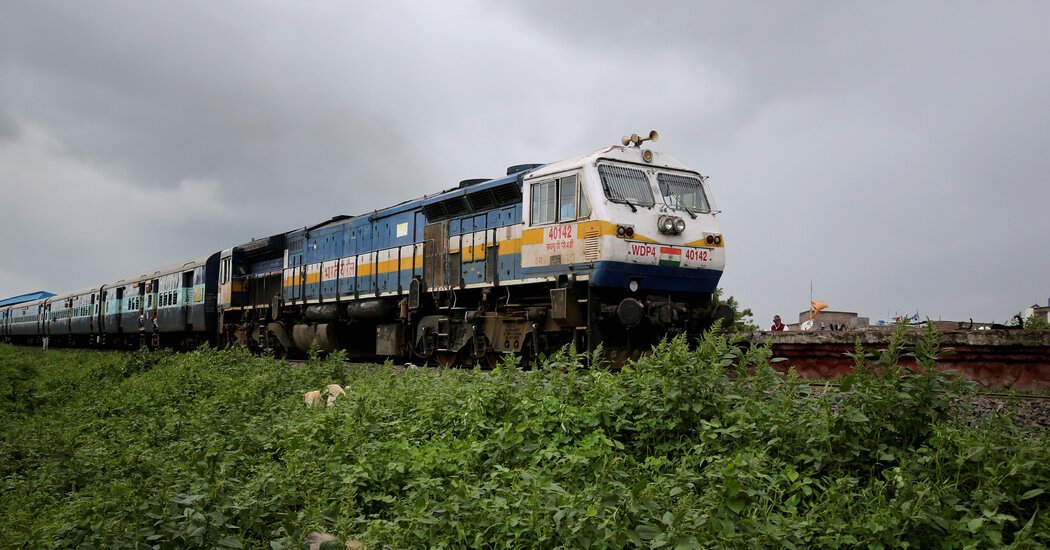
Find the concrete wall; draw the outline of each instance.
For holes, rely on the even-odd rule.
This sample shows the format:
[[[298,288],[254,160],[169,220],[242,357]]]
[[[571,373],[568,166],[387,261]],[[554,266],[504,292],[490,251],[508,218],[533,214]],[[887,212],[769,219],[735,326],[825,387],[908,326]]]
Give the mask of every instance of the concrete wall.
[[[950,347],[955,353],[941,355],[937,362],[937,368],[956,372],[985,386],[1021,389],[1050,390],[1050,330],[957,330],[938,333],[938,342],[942,351]],[[840,377],[851,373],[855,362],[845,353],[853,352],[858,341],[866,350],[874,353],[887,346],[891,337],[889,331],[880,328],[847,332],[822,331],[785,333],[759,332],[750,334],[749,339],[754,344],[770,343],[774,357],[783,358],[787,361],[775,363],[773,367],[784,372],[793,367],[802,378],[828,379]],[[912,327],[907,330],[907,345],[913,346],[918,339],[923,337],[923,327]],[[901,364],[917,368],[912,358],[902,357]]]

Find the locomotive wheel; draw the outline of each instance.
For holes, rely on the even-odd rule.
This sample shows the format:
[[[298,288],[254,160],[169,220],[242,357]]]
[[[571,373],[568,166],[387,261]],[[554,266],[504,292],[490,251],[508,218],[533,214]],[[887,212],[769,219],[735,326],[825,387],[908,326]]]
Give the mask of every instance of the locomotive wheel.
[[[275,341],[273,346],[269,348],[261,348],[264,353],[268,352],[273,354],[272,355],[275,359],[284,360],[289,358],[290,356],[289,350],[279,343]]]
[[[435,361],[440,368],[451,368],[457,364],[458,355],[456,352],[446,351],[436,351],[434,355]]]
[[[605,351],[608,361],[609,368],[615,370],[621,370],[630,360],[637,360],[641,355],[642,351],[639,349],[633,349],[621,347],[607,347]]]
[[[494,369],[500,365],[503,359],[503,354],[494,351],[486,352],[483,358],[484,364],[490,369]]]

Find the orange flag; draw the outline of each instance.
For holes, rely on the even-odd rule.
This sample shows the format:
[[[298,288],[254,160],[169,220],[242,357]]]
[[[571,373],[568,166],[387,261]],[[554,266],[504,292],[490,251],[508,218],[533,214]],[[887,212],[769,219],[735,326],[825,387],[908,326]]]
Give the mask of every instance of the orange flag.
[[[810,320],[814,319],[818,316],[820,312],[828,307],[827,303],[820,300],[811,300],[811,309]]]

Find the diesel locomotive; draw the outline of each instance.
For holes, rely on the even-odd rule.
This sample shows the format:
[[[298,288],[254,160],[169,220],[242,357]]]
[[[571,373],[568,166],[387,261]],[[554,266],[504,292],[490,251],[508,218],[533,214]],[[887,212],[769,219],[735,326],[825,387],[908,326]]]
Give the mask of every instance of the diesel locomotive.
[[[311,350],[346,350],[351,357],[388,358],[444,365],[493,361],[506,352],[530,356],[575,343],[578,350],[592,350],[601,343],[614,362],[633,356],[669,334],[699,333],[719,318],[730,324],[733,312],[712,300],[725,265],[725,243],[717,219],[718,210],[704,176],[665,154],[642,147],[658,137],[655,131],[646,136],[634,135],[586,155],[553,163],[512,165],[503,178],[464,181],[452,189],[358,216],[338,216],[324,222],[234,246],[191,261],[60,296],[0,308],[0,337],[10,341],[36,341],[47,335],[58,345],[225,345],[235,343],[283,355]]]

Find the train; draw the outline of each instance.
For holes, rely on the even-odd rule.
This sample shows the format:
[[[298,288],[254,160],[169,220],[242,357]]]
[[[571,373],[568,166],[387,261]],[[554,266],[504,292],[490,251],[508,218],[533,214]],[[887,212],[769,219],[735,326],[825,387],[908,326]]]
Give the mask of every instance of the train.
[[[344,350],[347,355],[442,365],[496,363],[505,353],[533,357],[574,343],[578,351],[592,351],[601,346],[614,362],[634,357],[667,335],[701,333],[718,320],[731,324],[733,312],[713,299],[725,266],[725,238],[719,227],[718,210],[706,177],[667,154],[646,148],[659,134],[625,136],[620,143],[556,163],[511,165],[502,178],[465,180],[450,189],[361,215],[341,216],[216,251],[188,261],[138,273],[77,291],[0,308],[0,340],[19,343],[40,343],[45,336],[52,345],[108,347],[239,345],[283,357],[310,352]]]

